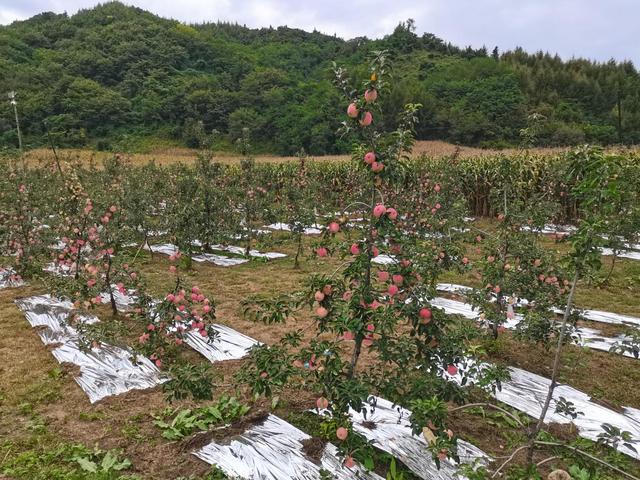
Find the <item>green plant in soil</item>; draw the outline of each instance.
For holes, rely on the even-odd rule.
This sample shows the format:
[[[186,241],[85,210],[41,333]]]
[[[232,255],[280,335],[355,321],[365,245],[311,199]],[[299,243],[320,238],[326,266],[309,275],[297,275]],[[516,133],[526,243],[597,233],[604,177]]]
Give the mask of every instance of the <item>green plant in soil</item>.
[[[363,83],[364,97],[351,86],[345,71],[335,66],[335,84],[349,101],[348,114],[351,118],[344,128],[360,132],[362,142],[354,147],[353,168],[362,170],[369,180],[361,199],[345,207],[347,211],[355,205],[367,214],[362,229],[351,229],[340,219],[329,218],[330,227],[320,241],[315,255],[321,257],[331,254],[340,255],[344,261],[332,275],[315,275],[309,278],[304,291],[286,296],[276,301],[249,299],[246,307],[265,323],[284,321],[293,317],[298,309],[309,307],[316,314],[313,322],[302,330],[284,337],[278,345],[253,347],[250,363],[239,370],[237,380],[249,382],[255,394],[271,396],[280,386],[302,384],[318,393],[318,407],[329,411],[324,423],[324,436],[336,442],[348,468],[358,461],[373,469],[373,447],[352,428],[348,409],[360,411],[368,404],[369,394],[376,393],[398,403],[423,396],[425,391],[434,397],[415,424],[414,429],[432,428],[435,435],[429,449],[436,463],[447,457],[457,458],[456,435],[444,427],[445,401],[464,401],[465,388],[445,379],[447,375],[461,374],[463,384],[469,375],[484,376],[479,370],[456,367],[465,355],[465,345],[483,333],[465,322],[459,322],[430,305],[438,272],[448,268],[466,269],[462,258],[454,259],[455,242],[439,241],[436,236],[426,240],[406,226],[394,207],[388,204],[379,187],[399,181],[413,138],[411,133],[419,105],[407,105],[396,131],[382,132],[372,120],[379,112],[375,98],[387,92],[391,68],[386,52],[376,52],[371,61],[371,77]],[[442,205],[434,200],[429,223],[444,227]],[[425,196],[446,195],[439,183],[428,187]],[[388,265],[378,266],[372,261],[384,253],[395,259]],[[301,334],[312,327],[318,332],[310,342],[303,344]],[[344,231],[348,238],[337,235]]]

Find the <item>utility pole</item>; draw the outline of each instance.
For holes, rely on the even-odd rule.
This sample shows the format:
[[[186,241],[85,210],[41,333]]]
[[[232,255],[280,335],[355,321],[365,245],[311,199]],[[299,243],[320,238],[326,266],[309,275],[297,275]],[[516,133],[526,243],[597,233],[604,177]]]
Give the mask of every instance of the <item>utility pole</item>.
[[[18,135],[19,147],[19,148],[22,153],[22,142],[20,129],[19,122],[17,107],[16,93],[12,91],[8,93],[8,97],[12,106],[14,107],[15,118],[16,122],[16,126]]]
[[[15,118],[18,137],[19,147],[20,154],[24,169],[24,159],[23,155],[22,142],[17,107],[16,92],[12,91],[8,93],[8,97],[12,106],[14,107]]]
[[[618,131],[619,143],[622,144],[622,128],[621,107],[621,90],[619,84],[618,86],[617,92],[618,122]]]

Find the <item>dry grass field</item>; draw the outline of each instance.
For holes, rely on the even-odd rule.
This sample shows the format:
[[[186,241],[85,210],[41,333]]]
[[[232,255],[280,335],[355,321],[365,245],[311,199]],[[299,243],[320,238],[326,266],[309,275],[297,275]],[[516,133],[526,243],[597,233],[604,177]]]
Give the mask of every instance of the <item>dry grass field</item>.
[[[473,157],[498,154],[498,153],[511,154],[517,151],[516,149],[496,150],[467,147],[459,147],[443,141],[417,141],[412,152],[414,156],[426,155],[432,157],[439,157],[453,155],[458,148],[460,157]],[[159,165],[165,165],[179,162],[187,164],[194,164],[198,150],[186,148],[158,148],[147,154],[132,154],[134,164],[142,164],[154,161]],[[86,150],[60,150],[58,153],[61,159],[80,159],[84,163],[94,162],[96,165],[100,165],[102,158],[111,153]],[[35,149],[25,153],[25,159],[29,164],[48,163],[55,160],[50,149]],[[228,152],[216,152],[213,157],[218,161],[226,163],[232,163],[239,162],[241,155]],[[273,155],[257,155],[256,160],[262,162],[283,162],[297,159],[297,157],[285,157]],[[342,161],[350,159],[349,155],[331,155],[327,156],[312,157],[316,160],[329,161]],[[563,151],[567,148],[539,148],[532,151],[542,153],[553,153]]]

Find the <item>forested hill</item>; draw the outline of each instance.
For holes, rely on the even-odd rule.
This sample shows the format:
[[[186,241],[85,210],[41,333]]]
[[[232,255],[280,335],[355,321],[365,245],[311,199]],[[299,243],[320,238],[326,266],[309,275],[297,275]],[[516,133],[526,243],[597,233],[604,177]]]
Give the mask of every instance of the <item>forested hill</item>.
[[[531,114],[536,113],[539,145],[564,145],[588,142],[607,144],[619,142],[640,143],[640,79],[632,62],[597,63],[581,59],[565,61],[550,54],[465,48],[458,48],[429,33],[417,35],[410,20],[380,41],[361,37],[345,41],[337,37],[285,27],[254,29],[227,23],[186,25],[113,1],[71,16],[46,13],[0,28],[0,92],[17,90],[21,125],[28,146],[44,143],[44,120],[59,145],[136,149],[152,143],[196,146],[202,134],[217,130],[216,142],[229,149],[248,127],[254,151],[293,155],[302,148],[314,155],[343,152],[348,146],[335,135],[345,109],[331,83],[331,60],[347,67],[356,78],[364,75],[368,52],[388,48],[395,59],[395,87],[390,94],[381,96],[384,118],[392,121],[404,102],[422,103],[418,139],[443,139],[464,144],[486,146],[517,144]],[[0,149],[17,145],[13,110],[6,98],[0,102]]]

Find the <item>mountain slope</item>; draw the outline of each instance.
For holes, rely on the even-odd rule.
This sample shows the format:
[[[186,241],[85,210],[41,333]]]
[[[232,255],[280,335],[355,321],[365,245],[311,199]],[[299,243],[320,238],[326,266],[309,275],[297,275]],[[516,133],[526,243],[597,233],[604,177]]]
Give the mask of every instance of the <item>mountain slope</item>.
[[[45,120],[59,144],[65,146],[97,145],[101,148],[142,148],[142,139],[195,146],[215,128],[215,142],[230,147],[248,127],[255,151],[292,155],[303,148],[311,154],[342,153],[349,145],[335,136],[344,108],[331,84],[330,61],[347,66],[356,80],[360,78],[369,51],[389,48],[396,62],[396,86],[381,102],[384,116],[390,123],[405,102],[423,103],[418,139],[444,139],[465,144],[498,146],[519,143],[519,131],[527,126],[528,115],[537,112],[545,119],[536,126],[538,142],[544,146],[585,142],[616,143],[620,132],[624,142],[640,142],[640,79],[632,63],[599,64],[579,59],[565,62],[548,54],[528,54],[521,50],[488,56],[486,49],[458,48],[432,35],[416,36],[409,21],[381,40],[358,38],[346,41],[336,37],[284,27],[253,29],[229,23],[182,24],[118,2],[109,2],[71,16],[46,13],[0,28],[0,91],[17,90],[22,127],[28,145],[42,144]],[[0,147],[18,143],[12,110],[7,101],[0,106]],[[620,128],[618,132],[618,91],[621,105]]]

